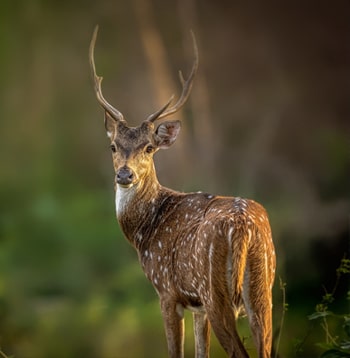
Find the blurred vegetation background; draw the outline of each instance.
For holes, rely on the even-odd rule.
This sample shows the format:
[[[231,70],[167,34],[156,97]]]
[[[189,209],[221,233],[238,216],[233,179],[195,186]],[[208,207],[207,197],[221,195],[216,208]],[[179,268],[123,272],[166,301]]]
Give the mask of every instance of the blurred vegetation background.
[[[104,93],[107,99],[125,115],[131,125],[136,125],[165,102],[172,93],[179,94],[178,69],[189,72],[193,57],[190,29],[194,31],[199,45],[200,67],[189,103],[177,117],[184,121],[177,145],[155,158],[161,184],[183,191],[195,190],[252,198],[264,204],[269,211],[277,252],[278,274],[285,281],[288,306],[279,353],[281,357],[318,356],[320,348],[314,343],[320,341],[316,327],[310,335],[310,323],[307,318],[327,289],[332,287],[340,260],[349,249],[350,167],[350,5],[348,1],[299,1],[267,2],[175,0],[86,1],[2,0],[0,7],[0,349],[14,358],[79,357],[91,358],[142,357],[166,357],[166,343],[156,295],[139,267],[136,254],[123,237],[115,220],[112,163],[103,124],[103,114],[94,96],[88,62],[88,48],[94,26],[99,23],[100,28],[95,55],[98,73],[104,76]],[[347,280],[339,286],[333,312],[349,311],[345,297],[348,285]],[[275,288],[274,322],[278,331],[283,304],[277,278]],[[186,336],[186,356],[193,355],[193,336],[189,321]],[[224,357],[223,351],[214,339],[212,351],[213,357]],[[243,320],[240,325],[248,346],[253,347]],[[295,344],[304,340],[303,350],[296,353]]]

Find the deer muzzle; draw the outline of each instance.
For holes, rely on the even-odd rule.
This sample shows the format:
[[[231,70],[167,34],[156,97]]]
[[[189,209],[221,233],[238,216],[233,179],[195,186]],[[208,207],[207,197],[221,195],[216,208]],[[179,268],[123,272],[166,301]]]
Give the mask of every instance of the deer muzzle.
[[[127,187],[131,185],[132,184],[135,177],[133,172],[129,167],[125,166],[124,166],[117,170],[116,175],[116,181],[119,185]]]

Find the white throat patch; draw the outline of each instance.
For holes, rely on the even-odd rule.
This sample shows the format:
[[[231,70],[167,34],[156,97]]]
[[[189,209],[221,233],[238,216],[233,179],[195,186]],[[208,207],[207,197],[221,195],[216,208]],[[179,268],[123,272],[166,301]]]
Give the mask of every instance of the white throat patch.
[[[133,186],[128,188],[121,186],[117,183],[115,200],[116,212],[117,216],[122,216],[129,203],[133,197],[136,191],[136,186]]]

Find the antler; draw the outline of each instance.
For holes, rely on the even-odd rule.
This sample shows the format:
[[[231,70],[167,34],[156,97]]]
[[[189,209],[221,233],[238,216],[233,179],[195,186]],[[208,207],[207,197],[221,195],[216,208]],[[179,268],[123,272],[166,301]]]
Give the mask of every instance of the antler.
[[[97,75],[95,66],[94,57],[94,51],[98,30],[98,24],[94,30],[89,50],[89,60],[93,78],[94,82],[94,87],[96,94],[96,96],[101,106],[117,121],[124,121],[124,118],[121,112],[120,112],[115,108],[107,102],[102,93],[101,84],[103,77]]]
[[[168,102],[159,110],[149,116],[146,120],[147,121],[153,122],[160,119],[168,116],[178,111],[184,105],[188,98],[190,94],[193,82],[194,77],[197,71],[198,67],[199,58],[198,53],[198,49],[194,34],[191,30],[191,32],[193,43],[195,57],[191,72],[187,80],[185,80],[183,76],[181,71],[179,71],[179,75],[182,86],[182,92],[180,97],[176,103],[172,107],[168,108],[174,97],[173,95]]]

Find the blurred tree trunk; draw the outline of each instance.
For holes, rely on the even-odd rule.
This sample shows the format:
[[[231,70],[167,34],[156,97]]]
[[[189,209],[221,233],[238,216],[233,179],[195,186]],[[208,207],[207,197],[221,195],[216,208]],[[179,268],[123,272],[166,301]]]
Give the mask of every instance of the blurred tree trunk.
[[[208,186],[212,181],[209,173],[215,173],[216,166],[218,155],[218,135],[212,120],[212,115],[210,101],[210,91],[203,67],[200,68],[196,76],[195,85],[195,90],[190,98],[192,106],[193,118],[193,133],[197,155],[195,156],[201,163],[202,170],[207,172],[205,176],[209,182]],[[188,39],[190,35],[190,30],[194,31],[200,55],[201,53],[201,40],[197,15],[196,0],[178,0],[178,12],[182,30],[184,47],[189,58],[193,55],[193,49],[189,45]],[[211,150],[207,150],[209,144]],[[201,56],[200,57],[201,64]]]

